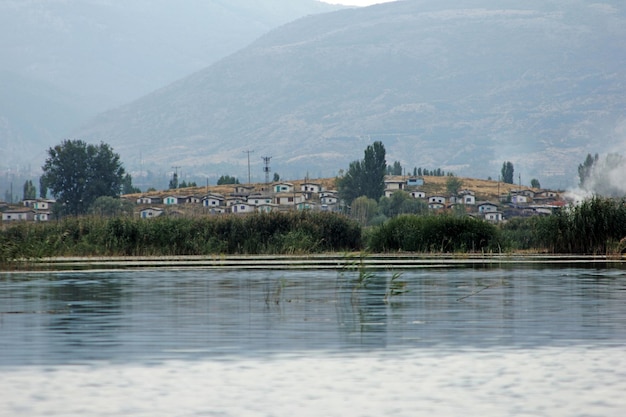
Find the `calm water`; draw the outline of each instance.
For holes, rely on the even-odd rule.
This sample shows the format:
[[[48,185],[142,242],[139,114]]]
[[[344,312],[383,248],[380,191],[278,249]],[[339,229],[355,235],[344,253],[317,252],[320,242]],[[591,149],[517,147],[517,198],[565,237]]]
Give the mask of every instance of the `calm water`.
[[[448,268],[407,270],[394,279],[394,272],[374,272],[364,289],[356,286],[356,272],[314,271],[270,271],[148,270],[112,272],[0,274],[0,416],[413,416],[417,415],[466,416],[624,416],[626,409],[626,269],[523,267],[501,268]],[[388,293],[392,287],[409,291],[395,296]]]

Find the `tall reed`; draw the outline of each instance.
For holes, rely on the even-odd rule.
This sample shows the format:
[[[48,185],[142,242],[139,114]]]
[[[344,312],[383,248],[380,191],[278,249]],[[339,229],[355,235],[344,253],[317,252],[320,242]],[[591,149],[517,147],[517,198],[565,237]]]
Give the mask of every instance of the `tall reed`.
[[[293,212],[261,213],[242,216],[233,215],[190,218],[169,218],[143,219],[124,217],[110,218],[88,217],[73,217],[49,223],[21,223],[5,227],[0,233],[0,262],[18,258],[30,258],[47,256],[168,255],[308,253],[316,252],[356,250],[361,249],[361,230],[358,223],[344,216],[331,213]]]
[[[495,226],[487,222],[469,217],[461,217],[444,215],[430,216],[402,215],[389,220],[380,227],[372,229],[368,234],[368,250],[375,252],[398,251],[433,252],[457,252],[494,251],[499,249],[499,233]]]

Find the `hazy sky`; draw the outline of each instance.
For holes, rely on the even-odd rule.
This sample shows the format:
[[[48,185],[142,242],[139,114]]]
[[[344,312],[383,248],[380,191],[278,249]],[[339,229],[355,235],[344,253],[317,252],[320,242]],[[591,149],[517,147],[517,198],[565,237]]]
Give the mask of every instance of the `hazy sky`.
[[[390,2],[396,0],[321,0],[327,3],[334,4],[339,4],[355,6],[368,6],[373,4]]]

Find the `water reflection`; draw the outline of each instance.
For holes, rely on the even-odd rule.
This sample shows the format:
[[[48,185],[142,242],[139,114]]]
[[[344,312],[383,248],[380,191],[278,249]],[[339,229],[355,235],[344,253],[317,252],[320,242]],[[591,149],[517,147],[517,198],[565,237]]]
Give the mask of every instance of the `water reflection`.
[[[0,274],[0,364],[71,363],[96,360],[133,361],[249,355],[306,350],[329,350],[333,351],[438,347],[531,347],[594,343],[623,344],[626,338],[626,280],[622,269],[526,268],[483,268],[471,267],[404,271],[400,278],[406,285],[407,293],[390,297],[389,291],[394,271],[375,271],[366,286],[358,286],[359,273],[354,271],[226,271],[188,270],[182,271],[150,270],[115,272],[29,274]]]

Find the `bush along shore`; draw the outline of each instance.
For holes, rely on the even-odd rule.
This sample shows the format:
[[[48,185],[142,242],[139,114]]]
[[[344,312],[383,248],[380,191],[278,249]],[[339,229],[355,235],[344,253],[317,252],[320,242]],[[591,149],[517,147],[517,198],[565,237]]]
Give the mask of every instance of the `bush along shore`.
[[[372,253],[399,252],[444,253],[497,253],[521,251],[560,254],[613,255],[623,252],[626,247],[626,201],[594,197],[573,208],[567,209],[550,216],[515,219],[502,225],[496,225],[470,217],[447,215],[402,215],[391,219],[380,226],[363,228],[354,220],[341,214],[313,212],[284,212],[200,217],[196,218],[158,218],[150,220],[126,217],[109,218],[91,217],[69,217],[59,221],[46,223],[19,223],[5,226],[0,233],[0,262],[5,263],[18,259],[70,256],[146,256],[296,254],[365,251]]]

